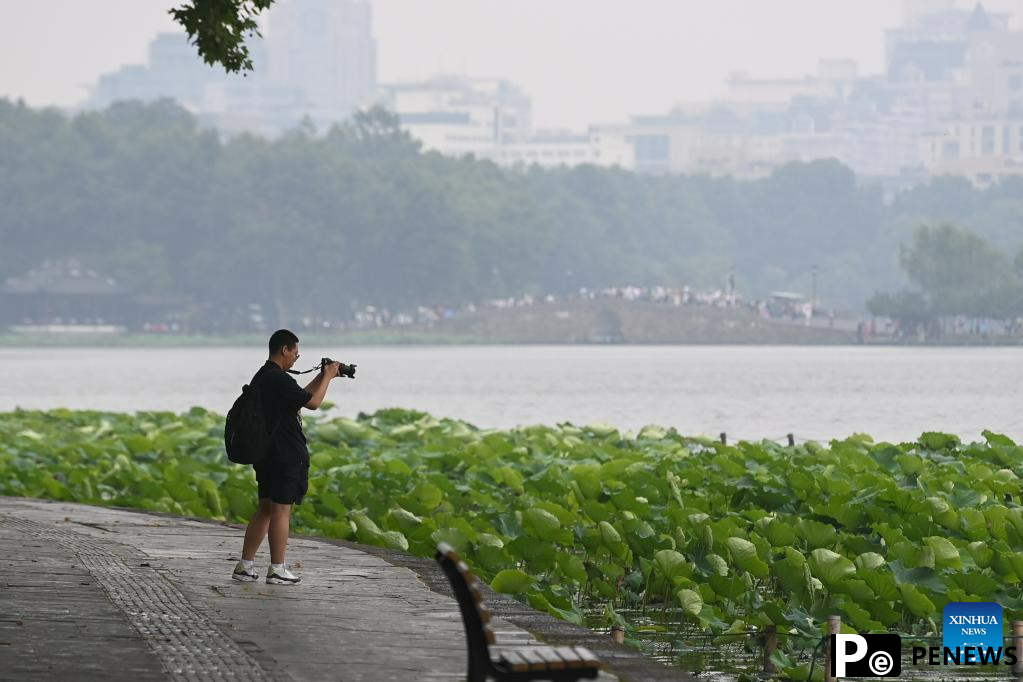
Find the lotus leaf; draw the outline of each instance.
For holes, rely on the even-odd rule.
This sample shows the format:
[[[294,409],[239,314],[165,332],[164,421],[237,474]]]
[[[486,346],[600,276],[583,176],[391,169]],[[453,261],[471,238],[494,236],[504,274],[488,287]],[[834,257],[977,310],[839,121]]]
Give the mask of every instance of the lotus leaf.
[[[958,549],[946,538],[938,536],[930,536],[923,539],[927,546],[933,550],[934,556],[934,566],[940,568],[944,567],[961,568],[962,564]]]
[[[557,536],[561,526],[558,518],[546,510],[537,508],[532,508],[523,512],[523,527],[527,534],[543,540],[554,540]]]
[[[430,537],[434,543],[446,543],[452,546],[455,550],[461,554],[466,554],[470,547],[470,540],[461,529],[448,527],[446,528],[440,528],[431,534]]]
[[[490,533],[478,533],[476,537],[476,542],[477,546],[486,546],[498,548],[502,548],[504,544],[503,540],[498,536]]]
[[[796,531],[793,526],[775,517],[764,517],[755,524],[762,534],[774,547],[778,548],[795,544],[797,537]]]
[[[987,575],[976,572],[969,573],[955,573],[949,576],[949,579],[961,588],[964,592],[972,597],[977,597],[988,598],[1000,589],[1000,584]]]
[[[1007,436],[993,432],[989,430],[985,430],[981,433],[989,445],[993,445],[1007,447],[1016,447],[1015,442]]]
[[[884,624],[873,619],[869,611],[857,605],[857,603],[848,599],[844,599],[836,602],[836,606],[847,617],[843,620],[851,624],[855,629],[861,633],[873,631],[880,632],[884,632],[885,628]]]
[[[988,523],[984,513],[979,510],[970,508],[964,508],[958,512],[961,531],[966,538],[972,541],[983,540],[989,538]]]
[[[422,523],[423,519],[400,507],[396,506],[390,510],[389,514],[401,530],[411,530],[419,527]]]
[[[618,597],[618,593],[608,582],[599,579],[591,580],[591,584],[601,598],[608,600],[613,600]]]
[[[869,570],[863,569],[858,572],[858,575],[878,599],[886,601],[893,601],[899,598],[900,594],[895,580],[893,576],[882,569]]]
[[[733,564],[753,575],[759,577],[766,577],[769,573],[768,565],[761,560],[758,556],[756,547],[752,542],[738,537],[730,537],[725,542],[732,559]]]
[[[417,514],[428,514],[439,506],[444,498],[444,492],[437,486],[431,483],[423,481],[414,486],[411,491],[400,499],[402,507],[408,509]]]
[[[617,438],[618,432],[616,428],[602,423],[593,423],[585,426],[583,430],[598,438]]]
[[[923,618],[929,617],[937,611],[933,602],[916,587],[912,584],[904,583],[898,586],[901,596],[906,607],[913,615]]]
[[[968,549],[977,566],[981,568],[988,568],[994,556],[994,550],[990,548],[986,542],[976,541],[968,544]]]
[[[476,547],[473,552],[473,558],[488,573],[494,574],[504,568],[515,564],[516,560],[506,551],[502,548],[495,547],[490,545],[482,545]]]
[[[724,558],[714,553],[708,553],[703,555],[697,560],[696,565],[705,575],[728,575],[728,565]]]
[[[715,593],[720,597],[734,601],[739,600],[747,591],[747,585],[741,578],[713,575],[708,578],[708,583]]]
[[[612,548],[622,544],[621,536],[615,528],[611,524],[606,521],[599,522],[599,527],[602,541],[605,546]]]
[[[562,554],[557,557],[557,563],[563,575],[577,583],[585,583],[587,579],[586,569],[582,559],[576,555]]]
[[[683,612],[694,617],[698,617],[703,609],[704,603],[702,597],[698,592],[691,589],[680,589],[676,594],[676,598]]]
[[[865,552],[856,557],[854,561],[855,566],[858,571],[867,571],[879,568],[885,564],[885,560],[883,556],[874,552]]]
[[[830,525],[808,519],[800,519],[796,525],[796,532],[807,544],[810,549],[833,547],[837,538],[837,533],[834,527]]]
[[[554,566],[556,562],[557,552],[553,543],[538,539],[521,536],[508,543],[505,548],[510,554],[525,561],[537,570],[545,570]]]
[[[525,592],[535,583],[535,579],[528,574],[518,569],[506,569],[501,571],[495,576],[491,582],[491,586],[496,592],[508,594],[521,594]]]
[[[681,553],[673,550],[660,550],[654,556],[654,565],[656,570],[660,575],[669,580],[691,573],[691,567],[688,566],[686,559]]]
[[[956,435],[933,432],[929,432],[921,435],[919,442],[924,448],[934,451],[939,451],[952,449],[960,443],[960,439]]]
[[[833,590],[839,586],[843,581],[856,573],[856,568],[853,562],[837,553],[827,549],[816,549],[811,552],[808,563],[813,575],[822,581],[825,586]]]

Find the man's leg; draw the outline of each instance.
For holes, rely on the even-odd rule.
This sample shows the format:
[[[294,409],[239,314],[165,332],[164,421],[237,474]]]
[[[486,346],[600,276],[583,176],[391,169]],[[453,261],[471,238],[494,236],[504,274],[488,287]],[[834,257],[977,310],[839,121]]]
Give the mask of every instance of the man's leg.
[[[245,534],[243,546],[242,559],[248,561],[254,560],[257,551],[263,540],[267,536],[271,517],[271,501],[267,498],[259,499],[259,507],[248,523]]]
[[[292,504],[281,504],[270,501],[269,540],[272,564],[284,564],[290,524],[290,517],[292,508]]]

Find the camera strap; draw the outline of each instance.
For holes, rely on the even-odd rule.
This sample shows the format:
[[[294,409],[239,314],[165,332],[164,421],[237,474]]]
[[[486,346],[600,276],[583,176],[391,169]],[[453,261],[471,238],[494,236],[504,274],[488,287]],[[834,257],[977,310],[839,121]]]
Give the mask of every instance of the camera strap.
[[[320,370],[320,367],[315,367],[308,370],[302,371],[290,370],[284,370],[288,373],[294,375],[301,375]]]
[[[288,373],[294,375],[298,375],[305,374],[320,370],[321,368],[320,366],[316,366],[308,370],[302,371],[290,370],[292,369],[284,370]]]

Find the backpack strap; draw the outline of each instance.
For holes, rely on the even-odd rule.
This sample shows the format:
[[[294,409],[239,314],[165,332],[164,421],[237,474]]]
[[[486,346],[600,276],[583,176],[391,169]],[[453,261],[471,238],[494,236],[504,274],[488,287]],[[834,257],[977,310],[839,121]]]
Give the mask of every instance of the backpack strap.
[[[268,364],[263,364],[250,381],[250,385],[254,385],[261,376],[264,371],[268,369]],[[274,436],[281,424],[283,417],[278,416],[277,422],[269,432],[268,436],[272,440]]]

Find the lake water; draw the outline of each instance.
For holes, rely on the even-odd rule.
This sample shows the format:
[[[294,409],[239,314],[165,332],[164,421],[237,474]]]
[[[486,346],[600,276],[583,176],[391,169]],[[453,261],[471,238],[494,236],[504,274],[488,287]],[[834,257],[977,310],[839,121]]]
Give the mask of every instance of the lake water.
[[[323,353],[359,366],[356,380],[335,379],[327,398],[338,404],[333,413],[351,416],[385,407],[413,408],[490,427],[569,421],[579,424],[600,421],[633,431],[649,423],[675,427],[687,434],[729,434],[729,439],[780,439],[791,432],[800,440],[825,440],[862,431],[884,440],[910,440],[927,430],[943,430],[976,440],[985,428],[1023,439],[1023,348],[777,347],[717,346],[500,346],[438,347],[398,347],[302,348],[297,370],[311,367]],[[184,410],[196,404],[223,413],[266,356],[260,348],[181,348],[171,349],[0,349],[0,409],[69,407],[121,411]]]

